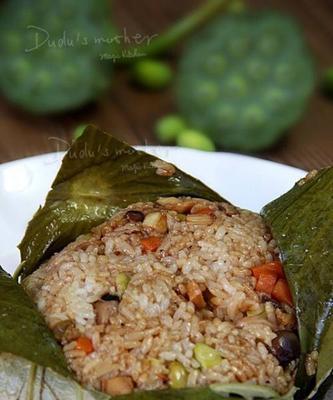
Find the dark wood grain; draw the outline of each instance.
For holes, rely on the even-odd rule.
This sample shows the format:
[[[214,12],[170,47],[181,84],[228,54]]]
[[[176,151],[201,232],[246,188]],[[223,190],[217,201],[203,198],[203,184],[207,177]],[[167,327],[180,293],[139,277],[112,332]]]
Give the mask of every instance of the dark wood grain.
[[[65,149],[75,126],[81,123],[92,122],[132,144],[157,144],[153,131],[154,124],[157,118],[175,109],[171,89],[158,93],[149,93],[135,89],[130,84],[126,71],[117,71],[112,88],[107,95],[96,104],[90,105],[77,112],[51,117],[32,117],[8,104],[4,99],[0,99],[0,163],[37,154]],[[314,94],[304,118],[290,130],[289,135],[273,149],[256,155],[261,157],[308,169],[317,168],[333,163],[333,101],[326,99],[319,92]],[[316,59],[319,72],[333,64],[333,0],[250,0],[250,7],[273,7],[290,13],[298,19],[304,28],[307,39]],[[115,18],[119,26],[125,27],[129,33],[145,33],[152,34],[159,33],[171,23],[200,3],[200,0],[185,0],[174,2],[167,0],[114,0]],[[177,58],[175,53],[171,64],[176,68]]]

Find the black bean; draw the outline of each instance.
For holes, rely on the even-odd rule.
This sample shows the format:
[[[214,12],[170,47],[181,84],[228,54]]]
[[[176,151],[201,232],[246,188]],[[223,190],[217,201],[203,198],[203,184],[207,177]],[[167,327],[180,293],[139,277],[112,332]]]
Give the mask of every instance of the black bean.
[[[126,215],[129,220],[133,222],[141,222],[143,221],[145,216],[144,215],[141,211],[139,211],[131,210],[127,212]]]
[[[119,296],[114,294],[107,293],[105,294],[100,298],[104,301],[115,301],[119,302],[120,300]]]
[[[282,330],[277,332],[276,331],[277,337],[273,339],[272,344],[272,352],[279,361],[282,366],[286,366],[292,361],[298,358],[300,354],[300,346],[298,336],[293,332],[286,330]]]

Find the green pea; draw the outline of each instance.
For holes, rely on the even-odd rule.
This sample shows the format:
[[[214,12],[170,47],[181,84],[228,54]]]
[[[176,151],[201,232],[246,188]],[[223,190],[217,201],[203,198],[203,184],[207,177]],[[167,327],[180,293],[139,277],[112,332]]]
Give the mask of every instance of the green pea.
[[[211,139],[208,137],[203,133],[199,131],[191,129],[187,129],[180,133],[180,134],[177,139],[177,145],[182,147],[186,147],[207,151],[213,151],[215,150],[215,146]]]
[[[132,69],[132,77],[135,82],[141,86],[150,89],[160,89],[164,88],[170,84],[172,80],[173,76],[173,72],[168,64],[161,61],[149,59],[145,59],[135,63]]]
[[[130,281],[130,277],[124,273],[122,272],[116,276],[116,283],[117,291],[119,294],[123,294],[125,291]]]
[[[194,350],[194,354],[197,361],[201,364],[202,368],[211,368],[220,365],[222,361],[222,358],[219,352],[211,347],[203,343],[199,343],[195,345]]]
[[[75,128],[75,129],[73,133],[73,137],[75,140],[79,138],[83,133],[85,129],[87,126],[87,124],[81,124],[79,125]]]
[[[176,361],[175,361],[170,364],[169,371],[169,383],[172,388],[176,389],[180,389],[186,387],[187,385],[188,374],[184,366],[180,363]]]
[[[155,130],[158,138],[162,143],[169,143],[175,141],[181,132],[186,129],[186,124],[184,120],[180,116],[176,115],[169,115],[162,118],[157,122]]]

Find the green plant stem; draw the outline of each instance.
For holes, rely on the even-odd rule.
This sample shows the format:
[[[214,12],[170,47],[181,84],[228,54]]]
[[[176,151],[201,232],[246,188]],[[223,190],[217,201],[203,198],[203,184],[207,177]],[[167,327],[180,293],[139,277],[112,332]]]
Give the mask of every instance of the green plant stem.
[[[207,0],[204,4],[200,6],[188,15],[178,21],[168,29],[149,43],[141,46],[131,47],[124,49],[129,54],[137,54],[142,57],[151,57],[163,55],[180,41],[188,36],[194,31],[218,14],[220,12],[226,9],[231,0]],[[129,58],[123,57],[118,61],[121,63],[128,64],[136,61],[138,57]]]

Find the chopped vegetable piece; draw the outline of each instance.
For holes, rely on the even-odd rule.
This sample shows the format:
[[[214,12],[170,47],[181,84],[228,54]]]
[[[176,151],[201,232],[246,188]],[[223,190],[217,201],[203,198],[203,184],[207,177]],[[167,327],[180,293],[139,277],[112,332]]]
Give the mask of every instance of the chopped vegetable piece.
[[[160,245],[162,241],[163,240],[159,237],[152,236],[150,237],[141,239],[141,244],[144,250],[145,251],[149,251],[153,252],[157,250],[157,249]]]
[[[123,272],[120,272],[116,277],[116,285],[118,293],[123,294],[125,291],[130,281],[130,277]]]
[[[169,383],[171,387],[175,389],[179,389],[183,388],[187,386],[187,382],[188,374],[184,366],[180,363],[176,361],[175,361],[170,364],[169,371]]]
[[[186,221],[186,215],[181,213],[178,213],[177,216],[177,218],[179,222],[183,222]]]
[[[141,60],[135,63],[132,70],[132,76],[135,82],[141,86],[148,89],[160,89],[164,88],[170,84],[172,80],[173,76],[172,70],[168,64],[164,62],[156,60],[150,59],[144,59],[146,60]]]
[[[280,278],[285,278],[285,277],[282,265],[280,261],[275,261],[268,263],[258,266],[251,268],[251,270],[254,276],[258,279],[260,274],[263,273],[270,273],[275,274]]]
[[[180,133],[186,129],[186,124],[183,118],[177,115],[169,115],[160,119],[157,123],[155,129],[156,135],[159,140],[163,143],[170,143],[176,141],[176,140]]]
[[[144,227],[145,226],[150,227],[161,233],[165,233],[166,232],[168,228],[166,215],[162,214],[159,212],[153,212],[148,214],[147,214],[143,222]]]
[[[213,218],[211,215],[205,214],[191,214],[186,216],[186,221],[189,223],[197,225],[209,225],[213,223]]]
[[[183,147],[187,147],[205,151],[213,151],[215,150],[215,146],[212,140],[203,133],[199,131],[192,129],[188,129],[181,132],[177,139],[177,145]]]
[[[189,299],[197,308],[201,309],[205,307],[206,305],[202,292],[198,284],[194,281],[190,281],[189,283],[188,281],[186,288],[187,288],[187,292]]]
[[[160,359],[155,358],[151,358],[150,361],[152,367],[157,367],[161,366],[162,362]]]
[[[156,160],[152,162],[151,161],[150,165],[155,168],[156,168],[155,173],[160,176],[166,176],[170,177],[174,175],[176,173],[176,169],[174,165],[162,160]]]
[[[222,362],[222,358],[219,352],[211,347],[203,343],[199,343],[195,345],[194,350],[194,354],[197,361],[201,364],[202,368],[211,368],[217,366]]]
[[[200,208],[195,210],[194,212],[193,210],[193,214],[203,214],[210,215],[214,213],[214,210],[212,208],[208,207],[203,207],[205,208]]]
[[[265,308],[263,304],[259,304],[258,307],[249,309],[246,313],[248,317],[249,316],[264,316],[265,314]]]
[[[186,214],[190,212],[192,208],[195,204],[195,202],[193,199],[187,200],[182,200],[175,197],[168,197],[164,198],[160,198],[157,202],[165,208],[169,210],[171,210],[175,211],[179,213],[184,213]]]
[[[268,273],[261,273],[258,278],[257,281],[256,285],[255,290],[259,292],[263,292],[269,295],[271,295],[275,285],[278,278],[276,274]]]
[[[111,316],[117,313],[118,306],[118,302],[116,301],[98,301],[94,303],[95,316],[97,324],[106,324],[108,323]]]
[[[133,381],[132,381],[131,377],[123,376],[119,376],[110,379],[106,379],[102,381],[102,390],[108,394],[113,396],[129,394],[133,391],[134,387]]]
[[[274,299],[282,303],[285,303],[291,306],[293,306],[293,302],[291,293],[288,284],[286,280],[280,278],[277,282],[271,294]]]
[[[85,352],[87,354],[89,354],[94,351],[93,345],[91,340],[89,338],[85,337],[81,336],[83,337],[79,337],[76,341],[76,346],[77,350],[81,350]]]

